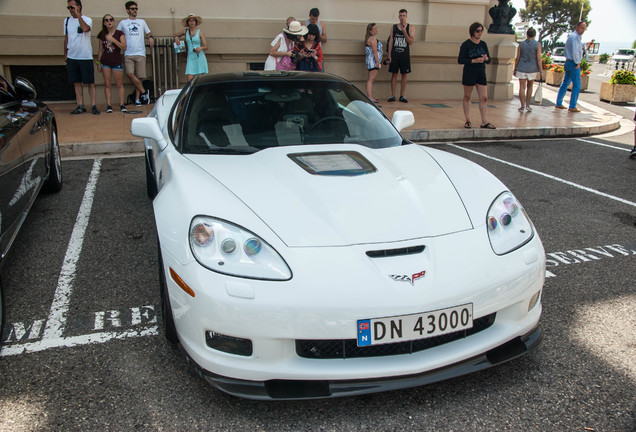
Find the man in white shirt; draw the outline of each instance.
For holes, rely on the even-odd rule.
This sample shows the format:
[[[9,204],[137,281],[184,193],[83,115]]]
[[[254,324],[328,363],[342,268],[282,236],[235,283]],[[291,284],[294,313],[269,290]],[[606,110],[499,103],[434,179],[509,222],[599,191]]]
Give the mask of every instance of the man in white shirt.
[[[135,103],[138,107],[143,103],[149,103],[149,91],[144,89],[142,82],[146,77],[146,60],[145,35],[148,35],[149,45],[152,49],[154,45],[154,39],[148,26],[144,20],[137,18],[138,10],[138,4],[134,1],[128,1],[125,5],[129,18],[121,21],[116,28],[125,34],[127,46],[124,56],[124,62],[127,75],[135,87],[136,100]]]
[[[575,30],[568,37],[565,47],[565,53],[566,61],[564,67],[565,71],[565,75],[558,92],[555,109],[567,109],[563,104],[563,100],[567,92],[570,82],[572,82],[572,89],[570,97],[569,112],[580,112],[581,110],[576,107],[581,87],[580,68],[580,64],[583,58],[584,52],[584,46],[581,40],[581,36],[585,31],[587,26],[586,22],[582,21],[577,24]]]
[[[94,80],[93,55],[91,41],[91,30],[92,22],[91,18],[82,15],[82,7],[81,0],[67,0],[67,8],[71,16],[66,18],[64,22],[64,50],[69,83],[74,85],[76,99],[78,106],[71,114],[78,114],[86,112],[83,95],[83,83],[88,85],[92,108],[92,113],[98,115],[99,113],[96,107],[96,90]]]

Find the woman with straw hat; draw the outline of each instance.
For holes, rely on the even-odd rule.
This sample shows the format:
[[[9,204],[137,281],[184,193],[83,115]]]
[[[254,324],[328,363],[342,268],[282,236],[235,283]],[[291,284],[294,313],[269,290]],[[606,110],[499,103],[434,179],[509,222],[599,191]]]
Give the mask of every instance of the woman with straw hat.
[[[177,44],[181,43],[179,38],[184,35],[187,48],[187,62],[185,74],[188,81],[192,80],[195,75],[208,73],[208,67],[207,60],[203,51],[207,49],[207,42],[204,33],[198,27],[202,22],[202,17],[192,14],[188,14],[181,22],[185,29],[175,34],[174,37]]]
[[[296,64],[292,60],[294,46],[297,41],[302,41],[302,37],[308,33],[307,27],[302,25],[292,17],[288,17],[286,26],[271,44],[270,54],[265,63],[264,70],[296,70]]]

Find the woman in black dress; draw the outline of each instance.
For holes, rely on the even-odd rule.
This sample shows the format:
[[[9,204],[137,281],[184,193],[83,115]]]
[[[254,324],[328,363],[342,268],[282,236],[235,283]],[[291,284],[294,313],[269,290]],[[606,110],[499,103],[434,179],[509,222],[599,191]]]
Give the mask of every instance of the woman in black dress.
[[[469,27],[470,38],[461,45],[457,62],[464,65],[462,80],[464,88],[463,106],[466,122],[464,128],[471,128],[470,115],[471,93],[476,87],[479,98],[479,108],[482,122],[480,127],[486,129],[495,129],[495,126],[488,122],[486,114],[487,106],[487,91],[486,70],[485,65],[490,63],[491,61],[487,45],[481,38],[484,28],[481,23],[475,22]]]

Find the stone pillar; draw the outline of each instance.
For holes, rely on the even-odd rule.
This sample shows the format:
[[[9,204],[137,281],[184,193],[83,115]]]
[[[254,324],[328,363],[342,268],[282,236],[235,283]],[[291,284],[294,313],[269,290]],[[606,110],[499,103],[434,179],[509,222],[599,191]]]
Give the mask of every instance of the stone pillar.
[[[489,33],[487,30],[492,23],[492,19],[489,15],[489,9],[498,2],[496,0],[465,0],[461,3],[451,2],[444,0],[424,0],[426,10],[424,23],[416,41],[416,54],[423,55],[426,68],[439,72],[428,78],[435,81],[425,86],[429,91],[427,97],[445,99],[457,99],[463,96],[461,82],[462,66],[456,63],[460,45],[470,37],[468,30],[472,22],[481,22],[485,30],[482,38],[488,45],[492,60],[491,64],[487,65],[488,93],[489,98],[495,100],[504,100],[513,98],[513,89],[511,81],[513,66],[513,61],[516,56],[516,45],[514,41],[514,35]]]

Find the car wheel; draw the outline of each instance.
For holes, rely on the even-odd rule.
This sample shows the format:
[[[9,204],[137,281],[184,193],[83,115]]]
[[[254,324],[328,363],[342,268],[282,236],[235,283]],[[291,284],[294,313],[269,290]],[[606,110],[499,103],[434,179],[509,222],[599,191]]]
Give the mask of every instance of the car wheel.
[[[56,127],[52,125],[51,130],[51,146],[49,158],[49,175],[43,187],[46,192],[57,192],[61,190],[62,186],[61,156]]]
[[[146,153],[145,163],[146,173],[146,178],[147,194],[150,199],[154,199],[158,193],[157,188],[152,171],[150,168],[149,157]]]
[[[160,272],[159,270],[160,284],[161,310],[164,329],[164,335],[167,341],[172,344],[176,344],[179,342],[170,302],[163,262],[161,256],[161,252],[159,252],[159,262]]]

